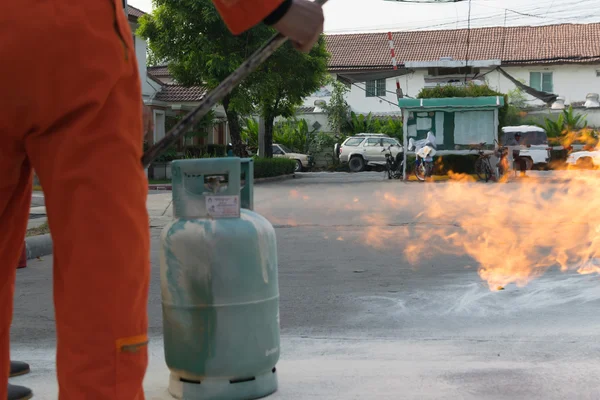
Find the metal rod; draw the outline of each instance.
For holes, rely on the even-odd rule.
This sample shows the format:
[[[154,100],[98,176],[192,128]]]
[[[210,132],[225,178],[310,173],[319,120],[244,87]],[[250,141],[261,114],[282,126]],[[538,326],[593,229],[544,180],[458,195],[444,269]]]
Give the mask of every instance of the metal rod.
[[[190,112],[182,119],[158,142],[145,152],[141,160],[143,167],[146,168],[163,152],[190,129],[190,128],[202,118],[219,102],[223,100],[228,94],[265,61],[283,44],[287,41],[288,38],[278,33],[253,54],[213,90],[204,97],[196,108]],[[321,5],[325,4],[328,0],[315,0],[315,2]]]

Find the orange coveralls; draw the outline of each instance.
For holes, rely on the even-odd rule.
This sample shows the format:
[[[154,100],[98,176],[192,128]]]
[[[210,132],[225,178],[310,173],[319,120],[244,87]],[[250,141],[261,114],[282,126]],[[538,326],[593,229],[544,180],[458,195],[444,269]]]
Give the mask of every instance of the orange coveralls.
[[[149,281],[149,222],[146,208],[147,182],[140,161],[142,153],[142,115],[141,88],[131,31],[120,0],[20,0],[4,2],[0,16],[0,71],[3,78],[3,93],[0,99],[0,311],[0,400],[5,399],[9,372],[9,338],[16,268],[27,226],[32,187],[32,167],[36,170],[43,186],[54,247],[54,296],[57,333],[57,371],[60,400],[140,400],[144,398],[142,384],[147,365],[147,304]],[[232,32],[239,33],[256,24],[280,4],[282,0],[215,0],[216,5]]]

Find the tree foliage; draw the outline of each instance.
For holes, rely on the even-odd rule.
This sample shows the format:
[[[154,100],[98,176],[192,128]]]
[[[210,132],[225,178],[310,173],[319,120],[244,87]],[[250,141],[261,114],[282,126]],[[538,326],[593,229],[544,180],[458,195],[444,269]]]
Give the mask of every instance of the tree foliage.
[[[154,0],[155,9],[152,14],[140,18],[140,27],[137,34],[149,40],[149,49],[154,59],[168,63],[170,73],[177,82],[186,86],[201,86],[211,91],[228,76],[255,50],[270,36],[271,30],[265,26],[259,26],[239,36],[232,35],[224,23],[210,0]],[[239,116],[250,113],[253,108],[248,85],[243,83],[232,91],[222,102],[229,124],[230,133],[236,154],[241,155],[242,149],[240,133]]]
[[[351,90],[346,85],[336,80],[330,79],[329,82],[333,87],[333,88],[329,102],[322,107],[324,110],[328,118],[329,124],[333,130],[334,134],[339,137],[346,133],[348,130],[348,125],[351,109],[345,98],[346,94]]]
[[[153,60],[162,60],[168,64],[170,73],[178,83],[188,86],[202,86],[209,90],[213,89],[236,69],[276,31],[271,28],[261,24],[238,36],[232,35],[222,20],[211,0],[155,0],[155,9],[151,15],[140,18],[139,34],[149,40],[149,48]],[[230,93],[222,102],[228,121],[235,153],[241,155],[243,147],[241,134],[240,117],[254,112],[257,108],[260,113],[272,122],[279,115],[290,116],[294,108],[301,103],[302,99],[320,87],[326,75],[328,54],[322,37],[318,45],[308,54],[300,53],[287,44],[274,53],[261,67]]]
[[[329,56],[325,44],[324,36],[321,36],[316,44],[308,54],[295,50],[289,42],[285,44],[264,64],[260,67],[254,75],[254,80],[251,84],[252,98],[265,122],[265,157],[272,157],[272,151],[274,120],[278,117],[290,118],[294,115],[297,108],[305,98],[325,84],[327,77],[327,63]]]
[[[543,124],[539,124],[540,127],[544,128],[552,144],[568,147],[575,143],[582,143],[588,146],[596,147],[598,139],[598,133],[593,130],[588,128],[586,117],[584,114],[576,114],[571,105],[569,108],[562,111],[555,120],[546,117]]]

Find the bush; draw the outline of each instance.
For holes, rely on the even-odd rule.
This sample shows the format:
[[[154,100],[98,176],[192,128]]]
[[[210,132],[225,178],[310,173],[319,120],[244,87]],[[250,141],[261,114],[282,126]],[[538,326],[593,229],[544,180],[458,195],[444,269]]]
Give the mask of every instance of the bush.
[[[256,157],[254,160],[254,178],[256,179],[286,175],[294,173],[294,171],[296,164],[295,160],[283,158],[262,158]]]
[[[206,154],[207,154],[214,157],[226,157],[227,155],[227,147],[226,145],[214,144],[208,144],[206,147]]]

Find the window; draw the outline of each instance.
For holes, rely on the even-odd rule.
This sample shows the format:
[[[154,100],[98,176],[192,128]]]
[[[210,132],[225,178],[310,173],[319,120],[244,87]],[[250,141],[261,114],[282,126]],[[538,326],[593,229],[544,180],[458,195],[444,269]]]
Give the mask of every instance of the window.
[[[272,145],[272,154],[276,155],[280,155],[284,154],[282,150],[277,146],[276,145]]]
[[[383,144],[386,146],[391,146],[389,145],[396,146],[400,146],[399,142],[395,139],[383,139]]]
[[[344,144],[344,146],[357,146],[365,139],[361,138],[349,138]]]
[[[386,79],[379,79],[377,80],[366,81],[366,97],[375,97],[379,96],[386,97]]]
[[[372,139],[367,139],[366,145],[364,145],[368,147],[375,146],[381,146],[382,144],[382,139],[378,138],[370,138]]]
[[[530,72],[530,86],[535,89],[550,93],[554,92],[553,91],[553,76],[552,72]]]

